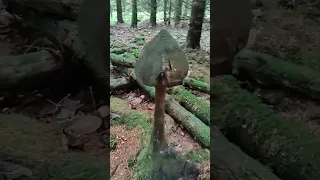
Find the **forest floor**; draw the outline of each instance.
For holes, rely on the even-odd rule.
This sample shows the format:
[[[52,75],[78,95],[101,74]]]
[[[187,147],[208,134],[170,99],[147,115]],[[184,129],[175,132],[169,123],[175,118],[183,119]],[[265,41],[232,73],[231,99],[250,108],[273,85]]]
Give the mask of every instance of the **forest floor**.
[[[263,6],[254,10],[256,17],[254,22],[255,28],[261,32],[257,36],[255,44],[250,48],[256,51],[274,56],[291,63],[306,66],[320,72],[320,17],[319,10],[320,6],[319,2],[307,1],[303,3],[296,2],[296,4],[292,5],[286,1],[273,1],[261,0]],[[310,99],[302,97],[300,95],[288,93],[282,90],[272,89],[265,89],[257,87],[255,94],[262,98],[264,102],[270,105],[271,107],[284,113],[285,117],[291,117],[300,119],[309,124],[311,131],[316,134],[320,133],[319,113],[320,107],[319,103]]]
[[[149,41],[162,29],[166,29],[176,40],[180,46],[183,46],[186,41],[187,29],[187,21],[181,23],[180,27],[176,28],[159,23],[157,28],[151,28],[147,20],[138,24],[138,28],[136,29],[131,28],[129,23],[111,25],[110,33],[111,45],[110,49],[117,48],[130,47],[128,51],[124,53],[134,54],[134,50],[140,51],[143,47],[143,45]],[[116,148],[111,153],[111,172],[115,171],[112,175],[112,179],[124,179],[129,176],[133,177],[135,172],[127,162],[135,158],[142,147],[139,146],[141,138],[146,138],[141,135],[142,129],[138,127],[129,131],[125,131],[125,125],[121,124],[111,124],[111,136],[118,141]],[[208,179],[210,170],[209,159],[209,150],[201,147],[197,141],[195,141],[188,131],[187,131],[167,114],[166,115],[165,122],[168,143],[172,146],[174,146],[174,150],[179,153],[187,156],[189,160],[199,163],[201,173],[198,179]],[[210,78],[209,73],[210,73],[209,64],[210,40],[209,24],[204,24],[204,29],[202,33],[201,48],[200,50],[185,50],[187,57],[189,58],[190,72],[189,77],[209,83]],[[141,112],[152,119],[153,117],[154,100],[149,99],[147,95],[141,93],[141,90],[136,89],[129,92],[113,92],[114,96],[112,97],[118,99],[111,102],[111,112],[117,112],[118,105],[115,105],[113,102],[123,101],[122,112],[135,111]],[[197,96],[209,104],[209,94],[199,92],[195,92]],[[116,78],[120,75],[112,69],[116,69],[112,65],[111,78]],[[152,126],[151,121],[148,126]]]

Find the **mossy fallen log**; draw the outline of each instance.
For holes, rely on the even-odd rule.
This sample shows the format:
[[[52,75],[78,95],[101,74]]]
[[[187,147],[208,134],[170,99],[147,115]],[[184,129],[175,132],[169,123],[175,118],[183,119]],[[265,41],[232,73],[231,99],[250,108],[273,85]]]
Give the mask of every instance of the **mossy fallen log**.
[[[210,132],[212,140],[211,147],[210,158],[214,160],[211,161],[211,179],[218,180],[281,180],[276,176],[272,172],[257,161],[243,152],[239,148],[228,141],[223,135],[216,127],[212,127]]]
[[[176,86],[178,87],[174,87],[172,92],[171,97],[172,97],[177,101],[184,107],[189,111],[191,112],[197,117],[204,123],[209,126],[210,126],[210,105],[204,101],[200,99],[189,91],[184,88],[181,86]]]
[[[49,0],[51,1],[45,0],[7,0],[8,6],[12,9],[17,13],[18,10],[25,11],[28,9],[31,9],[40,13],[44,13],[48,14],[49,13],[58,16],[62,17],[64,19],[76,20],[77,14],[79,10],[80,5],[82,1],[82,0],[77,1],[71,0],[73,1],[67,0]]]
[[[19,85],[20,91],[25,90],[29,88],[33,89],[44,85],[45,84],[49,85],[48,78],[56,76],[63,66],[63,63],[56,58],[53,54],[44,50],[40,50],[42,51],[25,54],[14,56],[6,56],[0,57],[0,89],[4,90],[7,89],[17,88]]]
[[[117,90],[126,88],[130,86],[130,82],[127,78],[123,77],[119,77],[121,78],[110,78],[110,90]]]
[[[261,164],[266,164],[274,170],[276,175],[285,180],[314,180],[320,177],[320,143],[319,138],[314,136],[308,129],[308,125],[299,120],[285,117],[279,112],[272,110],[269,106],[262,104],[259,98],[244,90],[240,87],[238,81],[231,76],[225,76],[220,79],[212,83],[211,108],[211,124],[218,125],[228,138],[240,146],[247,154],[260,160]]]
[[[76,22],[66,20],[58,21],[51,19],[38,17],[37,19],[33,18],[33,27],[28,27],[36,31],[40,30],[47,36],[51,38],[49,39],[54,39],[54,43],[64,47],[64,53],[73,54],[72,58],[64,60],[69,62],[69,64],[74,65],[83,65],[87,67],[91,71],[95,78],[99,80],[105,87],[109,87],[109,69],[110,65],[108,61],[100,58],[97,58],[91,54],[84,48],[83,44],[79,38],[78,29]],[[38,27],[35,30],[34,27]],[[28,19],[26,15],[27,21]]]
[[[136,59],[123,56],[124,55],[118,55],[114,53],[110,53],[110,59],[111,63],[115,66],[121,66],[129,68],[133,68],[135,64],[136,60]],[[190,88],[197,90],[204,91],[204,92],[209,93],[210,92],[210,88],[209,84],[201,81],[190,78],[189,79],[188,77],[184,79],[183,83]]]
[[[183,107],[171,97],[167,94],[166,95],[166,112],[186,129],[187,129],[194,138],[197,141],[201,143],[204,147],[209,148],[210,144],[210,128],[194,115]],[[155,89],[154,87],[146,86],[142,86],[142,88],[148,92],[152,98],[155,98]],[[124,70],[127,74],[135,80],[135,75],[133,69],[128,68]]]
[[[235,58],[234,65],[235,69],[240,77],[244,77],[266,86],[287,88],[288,89],[302,94],[320,101],[320,72],[315,71],[310,68],[293,64],[271,56],[248,50],[242,50]]]
[[[210,84],[207,83],[202,81],[197,80],[190,78],[186,77],[188,78],[185,78],[183,82],[184,84],[184,86],[186,86],[192,89],[198,90],[208,93],[210,93]]]

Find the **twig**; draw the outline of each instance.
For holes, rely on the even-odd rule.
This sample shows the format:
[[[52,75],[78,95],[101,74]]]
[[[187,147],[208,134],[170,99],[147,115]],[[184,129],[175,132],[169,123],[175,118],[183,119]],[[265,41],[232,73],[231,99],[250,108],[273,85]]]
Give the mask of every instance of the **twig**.
[[[59,107],[63,107],[63,105],[61,103],[67,98],[71,95],[70,93],[62,99],[57,103],[54,102],[49,99],[46,99],[46,100],[56,106],[55,108],[58,109]]]
[[[40,41],[40,37],[39,39],[37,39],[30,45],[28,47],[24,52],[23,54],[26,54],[36,43]]]
[[[92,89],[91,85],[89,88],[90,90],[92,100],[94,111],[96,109],[96,105],[95,100]]]

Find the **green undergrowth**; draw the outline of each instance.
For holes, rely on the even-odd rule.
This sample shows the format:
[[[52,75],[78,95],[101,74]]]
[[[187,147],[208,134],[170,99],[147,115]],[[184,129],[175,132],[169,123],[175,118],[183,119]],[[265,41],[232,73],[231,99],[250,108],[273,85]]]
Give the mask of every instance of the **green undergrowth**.
[[[108,178],[109,176],[108,168],[109,160],[107,156],[95,157],[82,153],[65,153],[61,151],[60,139],[55,129],[48,124],[41,123],[35,120],[22,115],[14,114],[9,115],[0,115],[0,159],[4,161],[15,163],[31,169],[33,173],[31,180],[53,180],[57,179],[62,180],[68,180],[72,179],[77,180],[90,179],[103,180]]]
[[[164,151],[164,155],[156,155],[151,152],[150,140],[152,129],[152,117],[148,114],[134,110],[129,109],[128,103],[121,99],[113,97],[112,96],[110,100],[111,108],[111,112],[116,113],[120,115],[120,117],[112,120],[111,123],[113,125],[118,125],[123,124],[126,128],[131,129],[135,128],[138,126],[140,126],[142,130],[141,139],[143,139],[141,142],[141,149],[137,153],[135,159],[128,159],[128,166],[131,167],[135,170],[138,180],[142,180],[170,178],[177,179],[190,168],[194,168],[191,163],[200,163],[204,161],[208,161],[210,157],[208,150],[200,149],[190,152],[185,156],[177,154],[173,151],[171,147]],[[164,178],[162,173],[166,176]]]

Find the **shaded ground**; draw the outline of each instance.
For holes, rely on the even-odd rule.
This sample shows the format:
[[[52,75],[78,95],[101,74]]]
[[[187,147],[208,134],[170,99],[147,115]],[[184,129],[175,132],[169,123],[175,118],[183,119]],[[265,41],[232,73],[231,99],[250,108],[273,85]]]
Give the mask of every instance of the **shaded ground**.
[[[320,70],[320,51],[319,53],[320,45],[320,25],[319,2],[311,0],[301,1],[295,1],[283,0],[273,1],[261,0],[263,7],[255,9],[255,13],[258,17],[255,21],[255,27],[261,30],[257,37],[256,44],[252,47],[257,51],[266,53],[296,64],[305,65],[317,70]]]

